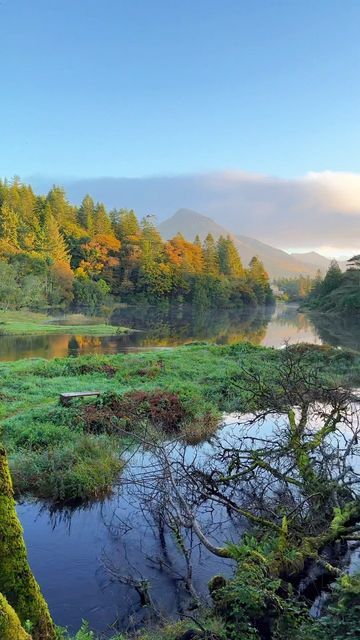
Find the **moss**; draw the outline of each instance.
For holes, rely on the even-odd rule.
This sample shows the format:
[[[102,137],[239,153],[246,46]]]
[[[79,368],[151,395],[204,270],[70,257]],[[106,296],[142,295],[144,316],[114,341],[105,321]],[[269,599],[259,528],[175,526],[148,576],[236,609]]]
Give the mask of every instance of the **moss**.
[[[1,592],[0,594],[0,636],[1,640],[31,640],[31,636],[24,630],[16,613],[12,607],[11,607]]]
[[[11,480],[6,455],[4,448],[0,444],[0,520],[1,524],[0,539],[0,587],[1,591],[15,611],[23,626],[28,619],[32,625],[32,635],[34,640],[55,640],[55,629],[47,606],[29,566],[24,542],[22,529],[16,513]]]

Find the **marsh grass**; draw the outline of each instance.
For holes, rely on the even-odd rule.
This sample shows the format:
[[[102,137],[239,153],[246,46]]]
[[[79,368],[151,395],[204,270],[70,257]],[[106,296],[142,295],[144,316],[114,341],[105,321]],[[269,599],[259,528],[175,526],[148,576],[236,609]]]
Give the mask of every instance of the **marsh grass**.
[[[1,393],[0,406],[1,437],[8,451],[15,489],[18,495],[27,493],[56,500],[97,498],[110,490],[122,468],[121,456],[125,435],[106,428],[96,430],[88,429],[84,417],[87,407],[100,407],[111,394],[119,398],[150,398],[157,394],[161,401],[161,394],[177,398],[181,411],[174,434],[189,443],[196,444],[209,437],[216,429],[221,412],[251,411],[251,389],[240,389],[232,383],[241,380],[241,369],[251,369],[271,381],[283,355],[281,351],[243,343],[226,347],[205,344],[174,348],[160,353],[152,352],[136,354],[104,356],[93,355],[76,358],[23,360],[0,364]],[[298,345],[304,362],[316,367],[324,377],[336,382],[360,384],[360,355],[327,348]],[[59,394],[63,392],[99,390],[102,394],[100,404],[93,400],[78,400],[67,407],[59,406]],[[149,423],[149,416],[142,412],[137,417],[129,412],[125,431],[129,434]],[[157,421],[156,411],[150,425],[161,435],[167,436],[162,420]]]
[[[0,336],[13,335],[32,335],[55,334],[78,335],[99,336],[97,337],[116,335],[132,332],[132,330],[125,327],[121,327],[103,323],[96,324],[78,323],[64,325],[55,323],[45,314],[19,311],[15,313],[7,311],[0,311]]]

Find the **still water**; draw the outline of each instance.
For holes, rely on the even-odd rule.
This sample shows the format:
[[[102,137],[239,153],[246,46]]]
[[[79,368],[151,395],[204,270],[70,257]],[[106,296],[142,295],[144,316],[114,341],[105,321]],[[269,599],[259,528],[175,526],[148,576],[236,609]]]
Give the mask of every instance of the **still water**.
[[[178,616],[192,601],[181,580],[186,573],[186,563],[173,534],[165,530],[163,536],[146,498],[146,488],[136,486],[137,482],[152,470],[152,455],[140,450],[133,455],[111,497],[90,506],[55,510],[40,502],[25,502],[17,505],[17,510],[24,529],[24,535],[31,566],[44,594],[55,622],[74,631],[79,628],[83,619],[88,620],[93,630],[106,634],[110,630],[132,630],[148,620],[149,612],[141,606],[139,596],[134,588],[114,578],[114,572],[123,578],[149,580],[151,596],[158,611],[165,616]],[[209,599],[207,583],[218,572],[230,576],[234,565],[232,561],[217,558],[201,546],[196,538],[188,536],[185,544],[192,549],[193,582],[196,592]],[[230,522],[224,507],[217,507],[209,513],[206,508],[198,513],[198,518],[214,543],[221,544],[231,540],[237,541],[243,526]],[[237,427],[234,416],[228,416],[221,425],[220,435],[229,437]],[[187,447],[185,456],[204,456],[212,448],[210,442],[194,447]]]
[[[241,341],[249,341],[255,344],[278,347],[286,341],[297,342],[322,343],[360,351],[360,319],[299,313],[296,306],[288,305],[280,305],[273,309],[255,309],[246,312],[232,309],[214,310],[201,310],[173,307],[167,309],[135,307],[114,309],[108,316],[95,318],[91,322],[107,322],[116,326],[126,326],[135,331],[127,334],[102,337],[83,335],[70,335],[0,336],[0,360],[13,360],[32,357],[50,358],[94,353],[109,354],[154,348],[164,348],[194,341],[209,341],[221,344],[229,344]],[[65,316],[56,319],[56,324],[70,322],[74,325],[74,317],[69,320]],[[76,320],[80,324],[84,324],[84,317],[79,315]]]
[[[40,503],[24,502],[17,507],[23,527],[31,565],[49,604],[51,612],[57,624],[67,626],[73,631],[79,628],[83,618],[88,620],[92,628],[99,632],[107,632],[111,629],[130,630],[143,621],[144,611],[140,606],[138,593],[131,587],[113,579],[104,566],[109,564],[123,577],[143,578],[150,581],[152,595],[161,613],[179,615],[187,599],[181,586],[181,576],[184,571],[184,560],[172,538],[167,536],[166,547],[172,566],[172,572],[159,565],[159,559],[164,553],[164,546],[150,519],[146,518],[137,499],[120,480],[112,496],[103,502],[80,508],[55,511]],[[112,324],[135,329],[134,333],[101,338],[85,336],[51,335],[0,338],[0,360],[11,360],[27,357],[41,357],[48,358],[89,353],[113,353],[152,348],[164,348],[193,341],[203,340],[226,344],[247,340],[257,344],[279,347],[286,341],[326,344],[360,351],[360,319],[348,320],[324,316],[311,316],[298,312],[295,306],[280,305],[275,309],[259,309],[246,314],[233,310],[224,310],[200,312],[175,308],[166,310],[129,308],[115,309],[107,319]],[[215,573],[231,573],[232,567],[196,546],[192,558],[196,588],[205,595],[208,581]],[[217,542],[221,543],[233,537],[230,524],[223,531],[221,527],[216,530]],[[71,320],[63,317],[60,321],[65,324]],[[104,322],[104,318],[91,320]]]

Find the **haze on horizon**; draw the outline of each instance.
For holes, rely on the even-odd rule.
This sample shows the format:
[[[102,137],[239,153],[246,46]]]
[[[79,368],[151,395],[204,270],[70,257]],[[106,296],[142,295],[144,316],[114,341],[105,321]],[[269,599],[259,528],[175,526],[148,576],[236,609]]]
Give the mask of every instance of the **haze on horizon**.
[[[234,0],[183,0],[179,2],[136,0],[88,0],[52,2],[45,0],[4,0],[0,5],[0,43],[2,74],[0,177],[18,175],[42,192],[56,182],[64,185],[71,200],[78,203],[87,191],[108,206],[135,208],[139,214],[155,213],[160,221],[184,206],[209,216],[235,233],[252,236],[281,248],[304,251],[315,249],[327,255],[348,255],[359,251],[360,209],[360,87],[358,81],[360,66],[360,4],[355,0],[319,0],[315,3],[256,0],[249,2]]]

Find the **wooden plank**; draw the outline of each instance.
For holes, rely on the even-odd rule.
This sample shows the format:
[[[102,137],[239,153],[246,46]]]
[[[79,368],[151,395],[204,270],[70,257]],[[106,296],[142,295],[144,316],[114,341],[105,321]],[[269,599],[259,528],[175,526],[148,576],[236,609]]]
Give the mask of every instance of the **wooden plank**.
[[[88,392],[72,392],[60,393],[61,397],[71,398],[74,397],[80,397],[87,396],[100,395],[101,392],[97,391],[90,391]]]
[[[61,393],[60,396],[60,403],[63,405],[67,405],[74,398],[88,397],[95,396],[100,396],[101,392],[99,391],[90,391],[88,392],[69,392]]]

